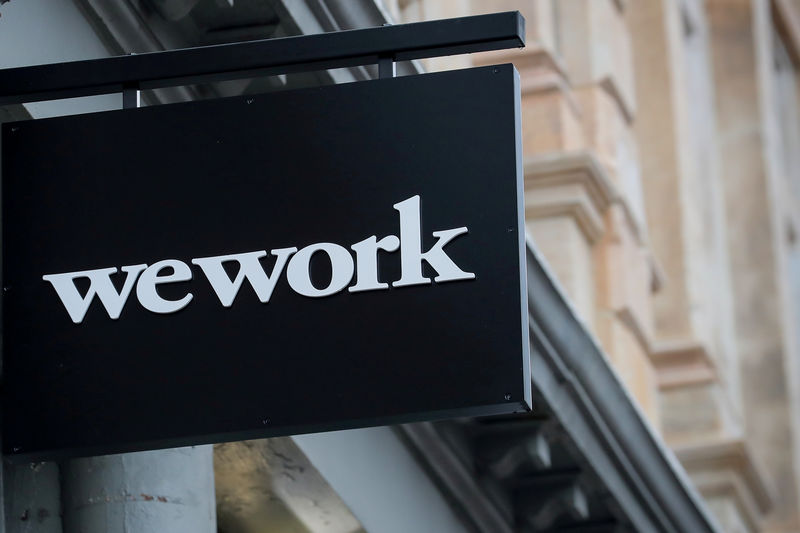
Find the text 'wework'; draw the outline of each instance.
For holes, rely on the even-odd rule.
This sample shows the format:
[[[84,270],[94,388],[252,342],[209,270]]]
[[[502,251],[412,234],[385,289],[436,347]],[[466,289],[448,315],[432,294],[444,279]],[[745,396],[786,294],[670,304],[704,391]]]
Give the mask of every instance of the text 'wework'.
[[[268,303],[278,280],[284,270],[290,287],[299,294],[309,297],[322,297],[335,294],[349,285],[355,273],[356,282],[347,289],[354,292],[388,289],[389,284],[378,279],[378,253],[400,251],[401,277],[390,284],[395,287],[429,284],[431,279],[423,275],[422,262],[427,262],[437,273],[433,281],[439,282],[474,279],[476,274],[464,271],[444,252],[444,246],[458,236],[468,232],[468,228],[464,227],[432,232],[437,242],[423,253],[421,240],[420,200],[418,194],[392,206],[400,213],[400,237],[388,235],[378,239],[375,234],[349,247],[355,252],[355,261],[346,247],[326,242],[312,244],[299,250],[295,246],[270,250],[276,260],[271,272],[265,271],[259,259],[268,256],[266,250],[190,259],[201,269],[223,306],[230,308],[246,278],[262,303]],[[74,323],[81,323],[96,295],[112,319],[118,319],[135,284],[137,299],[144,308],[155,313],[165,314],[176,312],[186,307],[194,297],[191,292],[176,300],[164,299],[157,291],[157,285],[193,280],[193,271],[184,261],[166,258],[151,265],[139,264],[120,267],[127,274],[121,290],[116,289],[110,277],[119,270],[115,267],[46,275],[41,278],[52,285]],[[331,264],[331,278],[326,287],[317,287],[312,282],[309,269],[312,256],[318,253],[326,254]],[[75,283],[77,278],[89,278],[90,284],[86,294],[82,296]],[[238,263],[238,272],[232,280],[222,265],[231,262]]]

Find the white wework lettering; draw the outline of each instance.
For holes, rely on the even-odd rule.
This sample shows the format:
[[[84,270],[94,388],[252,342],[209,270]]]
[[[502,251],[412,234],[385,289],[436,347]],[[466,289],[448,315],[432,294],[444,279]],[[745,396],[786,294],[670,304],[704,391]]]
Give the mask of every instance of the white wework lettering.
[[[354,270],[353,260],[349,252],[341,246],[331,243],[319,243],[305,247],[295,254],[290,261],[287,268],[287,279],[292,289],[302,295],[310,297],[321,297],[333,294],[341,290],[351,281]],[[326,288],[318,289],[311,283],[309,268],[312,255],[317,252],[323,252],[327,254],[331,263],[331,280]]]
[[[270,250],[277,260],[268,275],[260,260],[269,254],[264,250],[191,259],[192,263],[199,266],[224,307],[231,307],[246,279],[262,303],[268,303],[283,271],[291,288],[299,294],[310,297],[323,297],[339,292],[350,283],[356,270],[357,280],[348,290],[354,292],[387,289],[389,284],[378,279],[378,259],[381,251],[390,252],[400,251],[401,278],[390,284],[395,287],[430,284],[431,279],[423,275],[423,260],[438,273],[433,279],[437,282],[475,279],[475,274],[463,271],[444,251],[444,247],[458,236],[469,232],[466,227],[432,232],[437,242],[427,251],[422,251],[422,229],[420,215],[420,196],[416,195],[393,205],[400,218],[400,236],[388,235],[380,239],[373,235],[350,246],[356,256],[356,262],[345,247],[331,243],[316,243],[299,250],[293,247]],[[193,280],[192,269],[180,260],[166,259],[149,266],[145,264],[124,266],[120,269],[127,274],[122,288],[118,293],[110,277],[118,268],[106,268],[42,276],[54,288],[74,323],[82,322],[96,294],[111,318],[118,319],[135,283],[137,297],[142,306],[152,312],[163,314],[176,312],[187,306],[193,298],[191,291],[177,301],[163,298],[156,289],[158,285]],[[313,256],[318,252],[326,254],[331,265],[331,279],[325,288],[318,288],[312,283],[310,267]],[[81,295],[74,281],[79,278],[88,278],[90,282],[85,297]],[[229,262],[238,263],[238,270],[232,280],[223,266]]]
[[[432,280],[422,275],[422,260],[426,261],[439,274],[433,279],[437,282],[474,279],[476,274],[462,271],[443,250],[444,246],[457,236],[468,232],[467,226],[448,230],[433,232],[433,236],[438,238],[437,242],[426,252],[422,252],[421,241],[420,196],[416,195],[408,199],[398,203],[393,206],[400,214],[400,227],[401,279],[392,283],[394,287],[424,284],[429,284]]]
[[[390,286],[386,283],[378,282],[378,250],[383,250],[389,252],[394,252],[400,247],[400,241],[396,235],[390,235],[378,240],[376,236],[370,237],[350,246],[356,253],[357,258],[356,265],[357,283],[348,289],[349,292],[354,292],[383,289]]]
[[[270,275],[266,274],[259,260],[268,254],[264,250],[252,252],[219,256],[192,259],[192,263],[200,266],[223,306],[230,307],[236,297],[245,278],[247,279],[262,303],[268,303],[275,286],[287,262],[290,255],[298,250],[294,247],[271,250],[271,253],[277,257],[276,262]],[[224,268],[222,263],[232,261],[239,262],[239,270],[234,279],[230,279]]]
[[[97,295],[111,319],[117,319],[120,315],[122,310],[136,280],[140,273],[148,267],[144,264],[124,266],[120,269],[127,274],[122,290],[118,293],[109,276],[117,272],[117,267],[58,274],[45,275],[41,278],[50,283],[54,288],[73,322],[80,323],[84,318],[93,298]],[[75,278],[89,278],[90,284],[86,295],[82,297],[74,282]]]
[[[189,304],[193,297],[192,293],[189,293],[179,300],[166,300],[157,293],[156,285],[167,283],[172,283],[192,280],[192,272],[190,267],[180,260],[162,260],[148,267],[141,275],[136,288],[137,297],[142,306],[155,313],[165,314],[179,311]],[[160,275],[161,270],[171,268],[174,272],[164,275]]]

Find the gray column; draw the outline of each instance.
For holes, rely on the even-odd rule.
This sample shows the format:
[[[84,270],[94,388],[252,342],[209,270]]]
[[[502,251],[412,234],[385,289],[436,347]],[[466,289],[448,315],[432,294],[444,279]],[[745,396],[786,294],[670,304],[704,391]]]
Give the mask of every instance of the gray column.
[[[5,516],[6,520],[6,533],[62,533],[59,476],[59,466],[53,462],[41,462],[16,465],[5,464],[3,471]],[[0,531],[4,530],[0,524]]]
[[[68,461],[62,467],[63,533],[147,533],[151,532],[190,533],[217,533],[213,465],[213,449],[211,445],[85,458]]]

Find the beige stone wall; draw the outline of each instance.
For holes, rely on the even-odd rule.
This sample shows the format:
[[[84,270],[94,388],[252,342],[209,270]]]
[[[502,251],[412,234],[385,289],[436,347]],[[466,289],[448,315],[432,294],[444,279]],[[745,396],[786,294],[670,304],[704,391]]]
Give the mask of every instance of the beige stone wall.
[[[477,64],[513,61],[522,75],[523,150],[525,158],[526,214],[528,231],[558,276],[579,315],[595,333],[624,380],[654,425],[660,425],[658,377],[652,360],[653,344],[652,294],[661,284],[661,270],[648,242],[644,195],[633,120],[636,107],[632,43],[625,16],[625,3],[617,0],[386,0],[386,8],[404,21],[440,18],[518,9],[526,16],[527,42],[526,50],[483,54],[471,58],[439,59],[427,62],[428,69],[457,68]]]
[[[413,21],[517,9],[528,20],[526,49],[431,61],[425,67],[437,69],[513,61],[521,75],[527,230],[548,261],[581,318],[594,333],[629,391],[684,465],[726,532],[800,532],[800,99],[800,0],[383,0],[386,7],[398,20]]]

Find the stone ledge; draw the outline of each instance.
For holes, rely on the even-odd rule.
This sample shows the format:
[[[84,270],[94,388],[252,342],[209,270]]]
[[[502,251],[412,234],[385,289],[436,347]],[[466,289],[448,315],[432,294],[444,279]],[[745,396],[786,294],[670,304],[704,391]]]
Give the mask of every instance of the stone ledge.
[[[577,184],[564,184],[543,188],[534,195],[525,195],[525,207],[526,219],[532,219],[551,218],[561,216],[569,216],[573,218],[590,244],[596,242],[602,234],[603,230],[602,219],[592,202],[583,185]]]
[[[658,384],[660,389],[667,389],[713,382],[718,379],[717,369],[705,346],[699,342],[687,340],[682,341],[661,341],[653,343],[648,351],[651,356],[651,360],[658,376]]]
[[[637,244],[646,248],[647,242],[647,233],[644,220],[639,221],[634,213],[633,209],[629,200],[620,191],[618,184],[613,181],[608,173],[607,167],[601,163],[599,158],[593,149],[585,151],[590,154],[601,169],[606,180],[610,198],[609,205],[618,206],[626,223],[632,232]],[[612,233],[615,230],[611,229]]]
[[[525,189],[525,218],[546,218],[560,216],[568,216],[574,219],[590,244],[595,244],[607,230],[602,216],[613,204],[619,207],[622,222],[629,225],[638,244],[644,246],[643,231],[634,218],[626,200],[621,196],[606,171],[593,152],[588,151],[578,151],[549,153],[526,158],[524,163]],[[626,306],[613,310],[614,316],[629,328],[644,350],[650,353],[651,340],[644,326],[634,311]],[[645,250],[650,274],[650,289],[655,290],[661,287],[664,278],[662,270],[653,255]]]
[[[536,347],[532,352],[533,380],[538,396],[545,400],[573,440],[580,443],[580,449],[595,472],[608,485],[610,494],[631,519],[631,527],[637,531],[665,531],[693,533],[709,533],[722,531],[679,463],[644,417],[639,406],[634,402],[596,340],[577,316],[532,241],[527,240],[528,299],[530,335]]]
[[[561,58],[551,50],[538,42],[527,43],[526,48],[518,49],[507,49],[483,52],[472,57],[474,66],[483,66],[492,65],[502,61],[513,62],[519,70],[535,69],[546,69],[556,73],[566,80],[568,80],[566,66]]]
[[[596,242],[604,232],[602,214],[608,207],[615,196],[614,190],[608,175],[592,153],[583,151],[540,155],[528,158],[524,162],[526,217],[539,218],[567,215],[574,218],[590,243]]]
[[[589,82],[575,85],[571,87],[576,90],[583,89],[599,89],[609,96],[609,97],[619,112],[623,120],[627,125],[632,126],[634,115],[634,109],[632,104],[628,103],[611,75],[605,75]]]
[[[733,498],[753,532],[761,531],[761,524],[764,517],[773,506],[772,490],[766,484],[766,478],[761,468],[756,462],[746,443],[740,439],[730,439],[674,448],[676,455],[687,471],[699,490],[705,497],[722,496]]]
[[[572,94],[570,83],[563,60],[549,49],[537,43],[529,44],[525,49],[513,49],[485,52],[475,56],[472,63],[478,66],[483,66],[506,62],[511,62],[521,72],[521,95],[533,94],[538,92],[555,91],[561,92],[573,113],[578,117],[582,114],[580,105]]]

